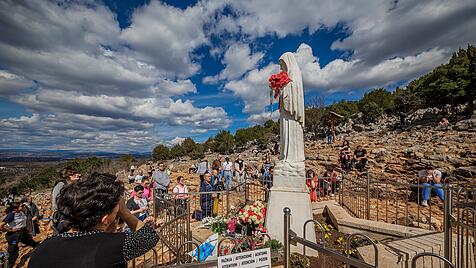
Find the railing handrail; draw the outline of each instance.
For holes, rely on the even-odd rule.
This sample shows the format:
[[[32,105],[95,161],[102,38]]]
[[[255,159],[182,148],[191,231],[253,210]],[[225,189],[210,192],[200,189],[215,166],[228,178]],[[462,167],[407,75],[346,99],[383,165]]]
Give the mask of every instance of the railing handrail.
[[[424,252],[416,255],[412,258],[412,268],[416,268],[416,262],[419,258],[424,257],[432,257],[437,258],[444,262],[452,268],[455,268],[454,264],[447,259],[434,253],[428,252]]]
[[[349,264],[358,268],[375,268],[378,266],[373,266],[367,263],[357,259],[350,257],[330,248],[325,247],[323,244],[319,244],[305,239],[298,236],[290,228],[290,224],[291,210],[287,207],[283,208],[284,216],[284,253],[285,259],[284,264],[284,268],[290,268],[290,248],[291,242],[295,242],[300,244],[304,247],[308,247],[324,254],[332,257],[347,264]],[[375,255],[378,259],[378,249],[375,246],[376,253]],[[305,225],[306,224],[313,221],[306,221]],[[376,265],[379,263],[376,259]],[[365,235],[358,234],[365,237]],[[374,245],[373,241],[369,240],[373,243]]]

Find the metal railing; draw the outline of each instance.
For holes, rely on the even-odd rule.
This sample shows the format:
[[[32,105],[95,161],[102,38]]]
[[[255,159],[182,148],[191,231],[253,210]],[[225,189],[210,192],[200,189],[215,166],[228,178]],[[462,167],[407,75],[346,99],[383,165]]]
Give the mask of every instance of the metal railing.
[[[396,181],[388,178],[373,179],[368,172],[354,177],[344,176],[340,185],[338,202],[355,217],[365,219],[407,226],[418,227],[439,232],[444,232],[444,257],[454,263],[456,267],[476,267],[476,225],[476,188],[467,188],[459,187],[458,182],[454,184],[428,185]],[[441,205],[431,204],[431,193],[436,190],[444,192],[444,199]],[[421,206],[422,193],[425,188],[430,192],[430,199],[427,207]],[[456,236],[456,243],[453,241]]]
[[[203,216],[218,216],[225,217],[237,211],[247,204],[256,201],[266,201],[268,197],[268,190],[265,183],[260,180],[248,180],[243,183],[236,186],[229,190],[208,192],[170,193],[160,194],[154,190],[154,199],[153,214],[155,219],[162,219],[165,223],[157,230],[161,238],[152,254],[145,254],[132,263],[135,268],[139,260],[143,263],[147,262],[154,257],[154,263],[160,265],[170,265],[174,263],[190,262],[193,258],[188,254],[192,249],[192,245],[196,246],[193,241],[191,223],[198,221],[192,217],[200,210]],[[202,198],[208,196],[203,199],[211,204],[203,204]]]
[[[413,268],[417,268],[417,263],[418,259],[423,259],[423,257],[429,257],[439,259],[439,260],[444,262],[446,267],[449,268],[455,268],[455,266],[447,259],[434,253],[426,252],[422,253],[420,253],[416,255],[412,258],[411,267]],[[432,266],[433,268],[433,265]]]
[[[355,234],[351,235],[347,238],[345,252],[347,253],[343,253],[335,249],[327,247],[324,241],[317,243],[308,240],[304,237],[302,238],[296,235],[294,231],[290,229],[291,221],[291,210],[287,207],[283,209],[284,215],[284,268],[291,268],[291,244],[301,244],[303,247],[303,254],[306,258],[306,247],[316,250],[318,253],[323,254],[322,260],[325,264],[325,256],[330,257],[347,265],[359,268],[374,268],[378,267],[378,249],[374,241],[364,234]],[[363,238],[373,245],[375,257],[375,263],[372,265],[358,259],[349,256],[350,242],[354,237],[359,237]],[[306,226],[309,222],[314,222],[313,220],[309,220],[304,223],[303,230],[304,228],[304,235]],[[323,231],[322,225],[318,224],[320,226],[320,230]]]

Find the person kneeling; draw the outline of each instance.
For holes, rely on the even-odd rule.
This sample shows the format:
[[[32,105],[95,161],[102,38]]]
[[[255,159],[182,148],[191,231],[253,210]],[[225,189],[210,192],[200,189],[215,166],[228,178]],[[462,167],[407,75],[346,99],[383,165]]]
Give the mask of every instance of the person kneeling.
[[[35,249],[30,259],[29,267],[66,267],[70,268],[81,267],[126,267],[126,262],[144,254],[155,246],[160,239],[152,227],[137,219],[126,207],[123,199],[124,191],[124,186],[114,175],[108,174],[93,173],[88,179],[80,180],[73,184],[65,186],[58,199],[58,210],[64,217],[73,232],[63,233],[47,239]],[[133,232],[130,233],[116,233],[118,220],[123,220]]]

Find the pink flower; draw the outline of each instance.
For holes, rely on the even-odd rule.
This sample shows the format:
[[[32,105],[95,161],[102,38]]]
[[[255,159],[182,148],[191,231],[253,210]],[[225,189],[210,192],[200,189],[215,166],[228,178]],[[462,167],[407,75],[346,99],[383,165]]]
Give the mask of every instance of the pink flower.
[[[227,229],[229,233],[234,233],[236,229],[237,222],[236,218],[231,218],[233,219],[230,219],[227,225]]]

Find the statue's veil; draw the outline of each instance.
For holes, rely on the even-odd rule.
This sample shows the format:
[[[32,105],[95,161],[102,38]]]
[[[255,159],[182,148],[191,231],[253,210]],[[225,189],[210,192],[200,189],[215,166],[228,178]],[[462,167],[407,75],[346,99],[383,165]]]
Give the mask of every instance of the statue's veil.
[[[285,63],[288,75],[292,81],[285,87],[284,92],[283,99],[284,109],[290,113],[296,121],[297,121],[304,127],[304,92],[301,73],[300,69],[298,65],[294,54],[290,52],[285,52],[279,59]]]

